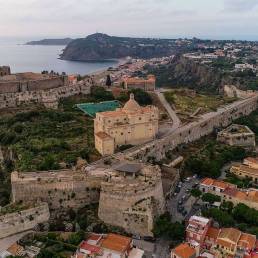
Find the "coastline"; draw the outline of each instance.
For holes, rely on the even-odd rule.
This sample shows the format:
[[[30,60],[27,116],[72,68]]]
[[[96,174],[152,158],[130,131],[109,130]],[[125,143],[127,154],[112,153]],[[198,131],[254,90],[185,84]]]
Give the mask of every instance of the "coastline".
[[[104,68],[102,69],[101,69],[97,71],[93,72],[83,75],[84,76],[101,76],[108,75],[104,73],[108,72],[108,68]],[[125,64],[127,62],[126,58],[122,58],[120,59],[116,59],[116,61],[117,61],[115,65],[111,67],[117,68],[121,65]]]

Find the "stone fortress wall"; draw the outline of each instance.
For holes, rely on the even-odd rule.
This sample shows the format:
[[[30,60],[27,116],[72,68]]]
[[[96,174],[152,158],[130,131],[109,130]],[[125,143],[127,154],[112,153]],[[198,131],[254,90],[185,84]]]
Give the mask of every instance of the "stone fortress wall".
[[[41,203],[29,208],[24,210],[6,214],[7,215],[1,215],[1,211],[0,214],[0,239],[14,234],[32,229],[40,223],[43,223],[48,221],[50,217],[50,215],[47,203]]]
[[[67,76],[49,76],[45,78],[40,78],[32,80],[29,79],[25,80],[17,80],[15,77],[14,80],[1,80],[0,78],[0,94],[11,93],[17,93],[29,91],[38,91],[52,89],[68,85],[68,80]]]
[[[103,175],[87,175],[81,171],[67,170],[61,170],[57,171],[35,172],[27,172],[23,173],[13,172],[11,176],[12,188],[12,201],[17,203],[21,202],[47,202],[51,211],[70,208],[77,209],[83,207],[88,204],[94,203],[98,203],[101,183],[105,179]]]
[[[257,107],[258,103],[258,94],[251,97],[243,100],[237,101],[229,105],[220,108],[215,112],[208,113],[201,116],[198,120],[183,126],[177,129],[164,138],[152,141],[152,142],[139,147],[129,150],[125,152],[126,158],[130,160],[135,159],[139,159],[143,161],[147,161],[149,157],[154,157],[158,160],[162,159],[167,151],[175,149],[178,145],[182,144],[186,144],[192,142],[210,134],[217,128],[221,128],[225,127],[229,125],[235,120],[240,117],[247,115],[254,111]]]
[[[52,215],[56,214],[60,211],[71,208],[75,210],[83,207],[88,204],[99,203],[99,217],[106,223],[119,226],[134,234],[148,235],[152,235],[153,222],[154,218],[165,211],[165,203],[161,178],[160,168],[156,166],[143,165],[142,173],[133,179],[126,177],[113,169],[109,167],[97,167],[79,170],[67,170],[40,172],[27,172],[23,173],[13,172],[11,176],[12,190],[12,199],[13,203],[18,203],[21,201],[24,203],[47,202]]]
[[[106,182],[102,182],[101,189],[98,214],[101,219],[107,223],[124,228],[128,232],[134,234],[138,234],[146,236],[152,236],[152,232],[154,221],[154,219],[165,212],[165,202],[162,185],[160,168],[156,166],[151,167],[147,165],[143,170],[143,176],[139,178],[136,182],[130,182],[130,179],[116,179]]]
[[[79,83],[75,85],[69,86],[65,86],[52,89],[48,90],[34,91],[28,91],[17,93],[12,93],[0,94],[0,109],[11,107],[15,107],[19,106],[23,104],[32,103],[40,103],[44,104],[50,102],[48,101],[58,102],[59,99],[64,98],[82,93],[85,94],[89,94],[90,92],[91,87],[94,83],[89,79],[81,83]]]
[[[49,74],[34,73],[30,72],[23,73],[11,74],[11,70],[9,66],[0,66],[0,109],[10,108],[14,108],[19,106],[23,104],[32,104],[39,103],[44,105],[48,108],[56,108],[60,99],[68,97],[82,93],[83,94],[89,94],[92,86],[99,85],[99,74],[94,74],[86,76],[83,80],[77,82],[71,81],[70,76],[65,75]]]

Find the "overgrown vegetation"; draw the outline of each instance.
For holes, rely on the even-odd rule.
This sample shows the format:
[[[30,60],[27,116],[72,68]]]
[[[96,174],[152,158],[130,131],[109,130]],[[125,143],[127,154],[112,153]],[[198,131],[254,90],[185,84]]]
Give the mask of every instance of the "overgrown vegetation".
[[[179,242],[183,240],[184,239],[184,235],[185,229],[184,225],[183,225],[178,222],[172,223],[171,221],[170,214],[167,212],[156,219],[154,226],[153,232],[156,237],[162,237],[173,241],[177,241]]]
[[[216,178],[220,176],[221,172],[221,168],[227,163],[234,160],[241,160],[246,157],[247,153],[244,149],[240,147],[230,146],[218,143],[214,140],[209,140],[205,146],[198,152],[191,155],[186,160],[184,165],[184,169],[190,171],[191,173],[199,175],[203,177],[207,177]]]
[[[181,89],[179,90],[174,90],[168,91],[164,93],[165,96],[167,101],[174,106],[179,113],[191,114],[195,112],[198,108],[200,108],[200,112],[198,113],[204,113],[214,111],[216,111],[218,107],[219,107],[226,104],[231,103],[237,99],[233,98],[229,98],[218,95],[210,95],[198,94],[193,91],[186,89]]]
[[[254,234],[258,237],[258,211],[243,204],[239,204],[234,207],[232,203],[228,202],[223,202],[220,208],[212,208],[207,210],[203,210],[202,212],[203,216],[207,217],[212,218],[219,223],[221,227],[236,227],[245,232],[249,233]]]

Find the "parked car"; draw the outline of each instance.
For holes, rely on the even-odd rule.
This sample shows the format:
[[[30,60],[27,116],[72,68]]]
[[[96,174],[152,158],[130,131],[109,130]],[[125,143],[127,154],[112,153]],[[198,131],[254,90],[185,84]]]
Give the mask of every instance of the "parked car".
[[[139,235],[133,235],[132,238],[136,240],[141,240],[141,236]]]
[[[150,242],[155,242],[156,240],[156,238],[154,237],[149,236],[145,236],[144,235],[143,240]]]
[[[182,213],[183,216],[186,216],[187,215],[187,211],[185,210],[183,210]]]

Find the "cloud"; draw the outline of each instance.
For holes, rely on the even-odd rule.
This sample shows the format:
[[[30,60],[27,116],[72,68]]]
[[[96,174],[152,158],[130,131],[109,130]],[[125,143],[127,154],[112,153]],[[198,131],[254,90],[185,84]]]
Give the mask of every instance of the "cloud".
[[[251,11],[255,9],[258,5],[258,0],[224,0],[224,3],[225,11],[242,12]]]

